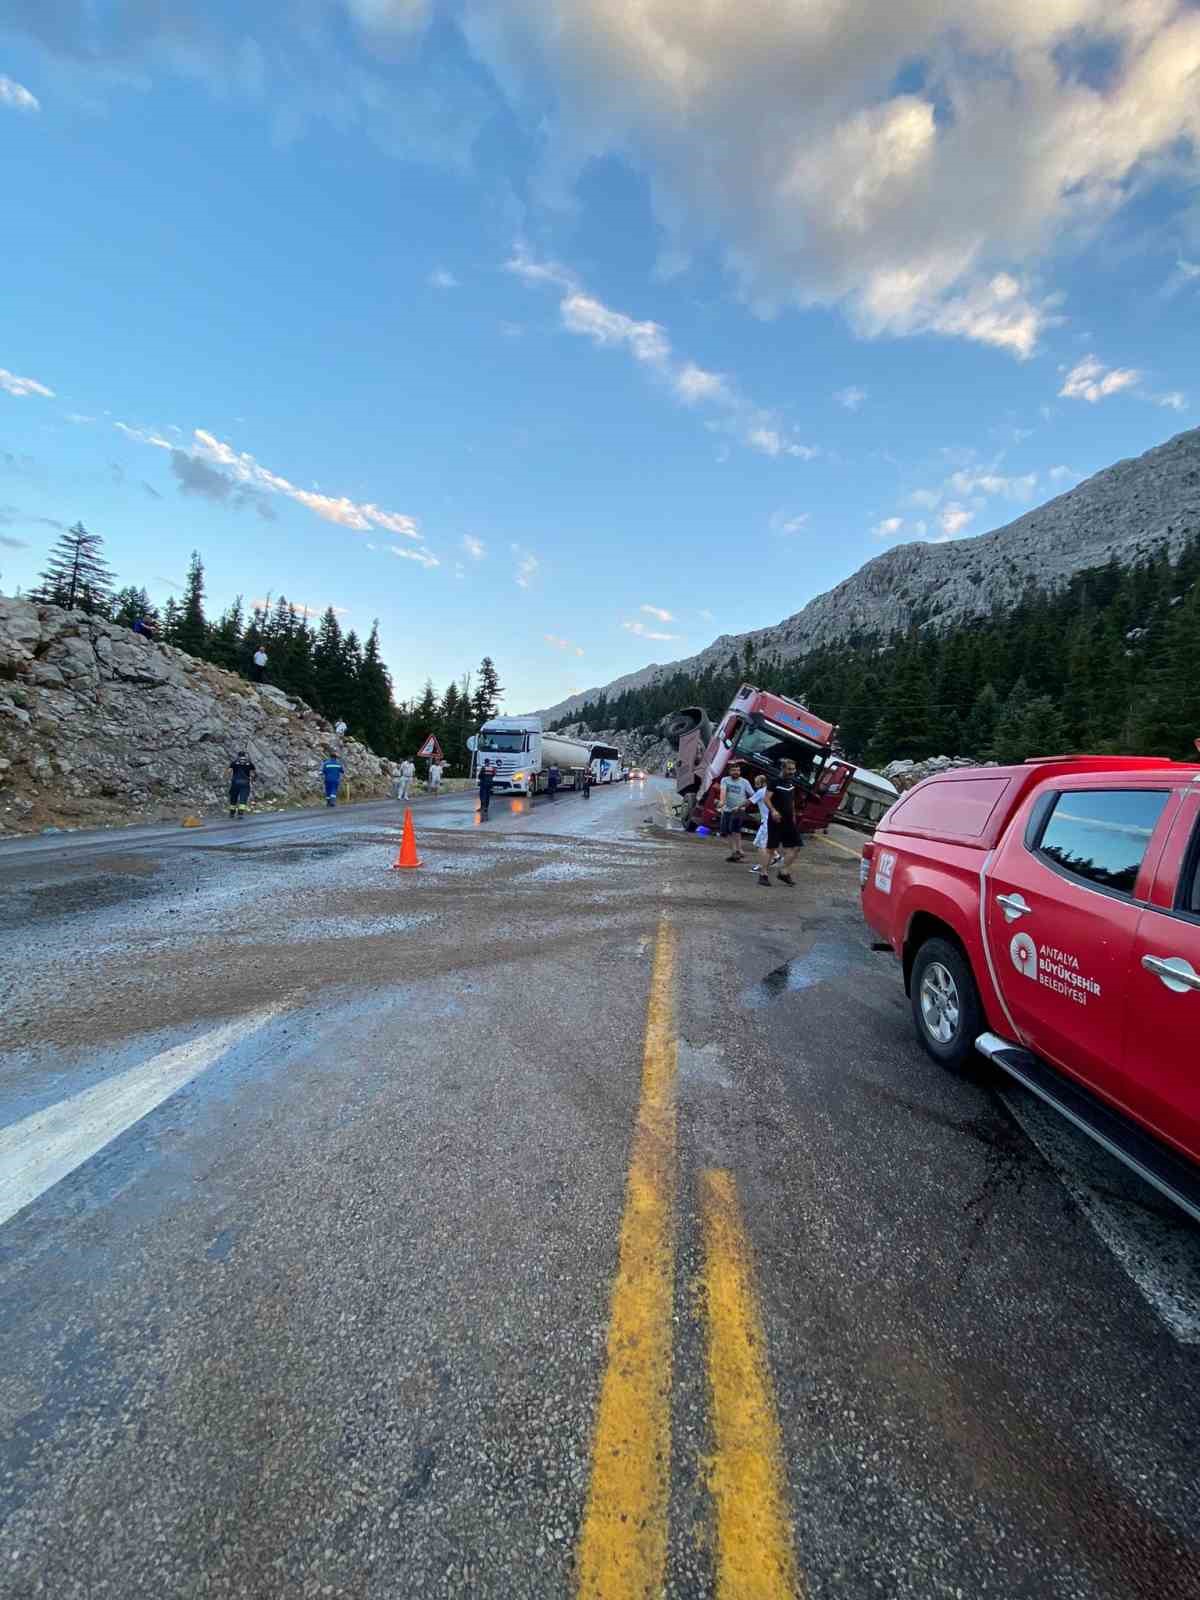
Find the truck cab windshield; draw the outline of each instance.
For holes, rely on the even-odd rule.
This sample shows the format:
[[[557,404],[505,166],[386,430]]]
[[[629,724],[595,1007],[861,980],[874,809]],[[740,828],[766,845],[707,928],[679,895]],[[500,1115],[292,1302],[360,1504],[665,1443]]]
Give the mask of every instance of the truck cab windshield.
[[[791,759],[796,762],[798,774],[804,780],[810,780],[816,776],[813,749],[800,741],[785,735],[769,726],[744,726],[735,742],[733,752],[745,759],[750,759],[754,767],[777,777],[783,759]]]
[[[520,753],[526,749],[527,734],[523,731],[508,731],[499,730],[481,732],[478,738],[478,750],[486,752]]]

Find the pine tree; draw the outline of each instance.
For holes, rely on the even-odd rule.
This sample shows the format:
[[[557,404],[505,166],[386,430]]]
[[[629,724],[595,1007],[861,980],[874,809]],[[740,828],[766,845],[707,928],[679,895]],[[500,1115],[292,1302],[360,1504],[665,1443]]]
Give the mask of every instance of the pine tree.
[[[112,598],[109,613],[110,619],[118,625],[129,627],[140,618],[155,632],[161,624],[158,612],[151,602],[146,588],[129,585],[119,590]]]
[[[189,564],[181,616],[174,641],[179,648],[194,656],[205,657],[208,639],[208,628],[204,611],[204,568],[198,551],[193,550]]]
[[[479,666],[472,709],[476,729],[481,726],[497,714],[504,691],[499,681],[497,670],[491,657],[485,655]]]
[[[394,747],[395,726],[390,675],[382,659],[379,637],[379,626],[377,618],[373,623],[363,654],[353,729],[371,749],[385,755]]]
[[[241,661],[241,650],[244,627],[244,614],[242,598],[239,594],[222,615],[212,630],[210,638],[210,658],[218,665],[232,671],[237,670]]]
[[[162,637],[165,643],[176,645],[181,616],[180,606],[174,597],[170,595],[163,610],[162,621]]]
[[[101,535],[88,531],[80,521],[61,535],[52,549],[38,587],[31,596],[40,603],[56,605],[68,610],[79,609],[91,614],[104,614],[109,604],[113,579],[112,573],[102,555],[103,540]]]

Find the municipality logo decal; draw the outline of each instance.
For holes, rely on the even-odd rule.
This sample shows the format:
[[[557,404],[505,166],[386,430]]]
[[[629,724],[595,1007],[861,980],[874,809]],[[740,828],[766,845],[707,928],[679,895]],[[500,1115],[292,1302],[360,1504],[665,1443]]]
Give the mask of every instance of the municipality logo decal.
[[[1038,956],[1036,947],[1031,937],[1026,933],[1017,933],[1010,942],[1010,953],[1012,961],[1017,970],[1025,976],[1036,980],[1038,976]]]

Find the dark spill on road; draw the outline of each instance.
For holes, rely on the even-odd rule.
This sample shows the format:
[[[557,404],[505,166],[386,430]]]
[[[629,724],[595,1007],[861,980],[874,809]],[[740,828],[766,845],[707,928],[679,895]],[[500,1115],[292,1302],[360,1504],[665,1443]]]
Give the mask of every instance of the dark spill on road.
[[[770,972],[742,996],[742,1004],[755,1008],[790,994],[799,993],[845,976],[866,963],[866,953],[860,948],[843,940],[819,940],[804,954],[793,958]]]

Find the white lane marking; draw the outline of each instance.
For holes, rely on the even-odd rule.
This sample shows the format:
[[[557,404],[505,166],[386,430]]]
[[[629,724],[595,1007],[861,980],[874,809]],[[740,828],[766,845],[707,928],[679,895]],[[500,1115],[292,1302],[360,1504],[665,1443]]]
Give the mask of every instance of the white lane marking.
[[[0,1226],[210,1066],[235,1042],[259,1030],[285,1007],[277,1005],[235,1020],[186,1043],[164,1051],[136,1067],[0,1130]]]
[[[1037,1098],[1018,1089],[1003,1089],[1000,1096],[1068,1191],[1087,1221],[1178,1343],[1200,1345],[1200,1229],[1162,1197]]]

